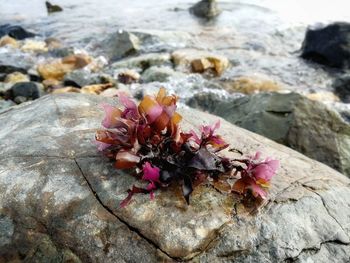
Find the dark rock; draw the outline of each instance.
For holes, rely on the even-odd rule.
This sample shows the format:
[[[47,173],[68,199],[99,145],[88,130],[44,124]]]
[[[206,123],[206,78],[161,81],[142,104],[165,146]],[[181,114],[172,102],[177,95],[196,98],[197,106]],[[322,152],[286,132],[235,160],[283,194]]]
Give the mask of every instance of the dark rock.
[[[17,101],[15,102],[19,103],[24,102],[24,99],[29,100],[34,100],[40,97],[40,92],[38,87],[36,83],[30,82],[19,82],[12,86],[12,88],[8,91],[9,93],[8,97],[12,99],[16,99]]]
[[[317,101],[312,101],[296,93],[284,94],[273,93],[271,94],[265,93],[219,102],[216,98],[204,99],[199,95],[195,95],[190,102],[190,105],[196,106],[201,109],[208,111],[222,117],[232,123],[286,145],[312,158],[324,163],[350,177],[350,124],[343,119],[338,112]]]
[[[334,81],[333,86],[335,92],[343,102],[350,103],[350,75],[346,74],[338,78]]]
[[[301,57],[305,58],[324,65],[332,67],[346,69],[350,68],[350,23],[341,22],[337,22],[321,28],[308,28],[302,46],[302,52]]]
[[[22,40],[26,38],[30,38],[35,36],[35,34],[31,32],[27,31],[20,26],[14,25],[14,26],[7,24],[0,26],[0,37],[5,36],[3,35],[8,35],[13,38],[18,40]]]
[[[273,179],[266,205],[261,206],[256,214],[251,214],[238,205],[233,215],[234,202],[229,195],[225,195],[210,187],[200,186],[192,193],[191,205],[187,205],[174,189],[156,191],[156,198],[151,202],[148,195],[137,195],[126,208],[120,208],[118,204],[126,195],[126,191],[137,179],[126,172],[114,169],[113,164],[96,151],[96,147],[91,143],[95,130],[100,127],[103,112],[97,105],[107,101],[117,106],[117,101],[99,96],[89,96],[81,94],[47,95],[34,102],[17,107],[0,115],[0,145],[0,184],[0,262],[7,262],[116,262],[144,263],[153,262],[292,262],[348,262],[350,250],[350,199],[350,180],[332,169],[274,142],[228,123],[222,119],[220,132],[231,145],[250,154],[259,147],[263,152],[280,160],[281,167]],[[194,110],[184,110],[180,112],[184,118],[183,127],[186,131],[203,124],[216,122],[218,117]]]
[[[45,3],[47,10],[48,13],[60,12],[63,11],[62,7],[61,7],[58,5],[54,5],[47,1]]]
[[[102,42],[101,47],[102,45],[102,49],[106,54],[110,60],[114,61],[122,58],[128,56],[132,55],[137,54],[140,48],[139,44],[139,40],[138,37],[133,34],[126,31],[121,30],[112,34],[106,39]]]
[[[202,0],[190,8],[190,12],[194,14],[195,16],[203,18],[212,18],[218,16],[221,12],[216,1],[217,0]]]

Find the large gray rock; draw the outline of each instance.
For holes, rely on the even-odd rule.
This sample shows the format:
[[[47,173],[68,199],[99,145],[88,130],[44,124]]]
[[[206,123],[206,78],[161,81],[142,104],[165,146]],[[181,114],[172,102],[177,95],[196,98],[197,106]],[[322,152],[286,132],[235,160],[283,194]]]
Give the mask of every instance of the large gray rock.
[[[251,153],[257,149],[280,160],[281,167],[272,182],[269,198],[257,213],[250,213],[235,203],[232,197],[205,186],[198,187],[191,197],[191,205],[187,206],[177,188],[156,192],[156,200],[150,201],[148,196],[140,195],[134,197],[132,203],[122,210],[118,205],[126,195],[126,190],[135,182],[135,178],[126,173],[114,169],[112,163],[100,155],[91,143],[95,130],[99,127],[103,114],[98,104],[108,99],[80,94],[64,94],[53,96],[46,96],[29,104],[23,104],[0,115],[0,122],[4,124],[0,132],[1,149],[0,184],[0,261],[23,260],[27,262],[164,262],[189,260],[193,262],[348,262],[350,251],[350,180],[337,172],[286,147],[223,121],[220,132],[235,148]],[[217,117],[194,110],[181,110],[184,117],[183,125],[185,130],[216,121]]]
[[[232,100],[228,101],[221,101],[217,98],[198,95],[189,101],[189,105],[209,111],[222,117],[232,123],[286,145],[306,155],[330,166],[349,176],[350,176],[350,125],[339,113],[320,102],[310,100],[296,93],[285,94],[271,93],[264,93]]]

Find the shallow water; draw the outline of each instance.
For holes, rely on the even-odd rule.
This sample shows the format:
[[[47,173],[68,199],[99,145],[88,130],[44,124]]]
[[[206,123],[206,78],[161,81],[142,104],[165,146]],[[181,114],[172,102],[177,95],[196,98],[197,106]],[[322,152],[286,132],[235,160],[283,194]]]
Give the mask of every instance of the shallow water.
[[[349,5],[346,0],[321,1],[313,0],[298,1],[288,0],[262,0],[218,1],[223,12],[218,18],[210,22],[199,19],[189,14],[188,8],[196,2],[187,0],[135,0],[131,1],[123,0],[57,0],[52,3],[63,6],[64,12],[47,15],[44,0],[16,0],[12,1],[0,0],[0,24],[7,23],[18,23],[38,33],[43,37],[53,36],[63,40],[68,44],[83,48],[89,48],[91,43],[103,39],[106,35],[119,29],[134,30],[155,30],[168,31],[171,37],[173,31],[187,32],[190,37],[184,39],[175,35],[171,41],[176,42],[172,47],[191,47],[214,50],[228,56],[234,66],[222,76],[229,79],[241,75],[265,74],[288,85],[297,90],[308,90],[329,89],[335,72],[330,73],[322,68],[313,64],[309,64],[298,58],[298,53],[307,26],[334,21],[350,21]]]

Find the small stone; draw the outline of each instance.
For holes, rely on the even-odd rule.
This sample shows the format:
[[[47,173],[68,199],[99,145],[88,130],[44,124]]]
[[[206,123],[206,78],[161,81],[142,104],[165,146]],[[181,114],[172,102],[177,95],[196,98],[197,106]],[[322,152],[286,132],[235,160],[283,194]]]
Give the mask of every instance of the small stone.
[[[7,46],[11,46],[15,48],[19,47],[18,46],[18,42],[14,38],[7,36],[2,36],[4,37],[0,38],[0,47]]]
[[[118,95],[119,91],[117,88],[109,88],[105,90],[100,93],[101,96],[108,97],[116,97]]]
[[[48,50],[46,43],[42,41],[30,40],[26,40],[24,44],[21,48],[24,51],[29,52],[27,51],[34,52],[47,52]]]
[[[69,72],[73,71],[75,69],[79,69],[84,67],[91,62],[91,58],[89,56],[81,54],[76,54],[78,55],[73,55],[65,57],[62,60],[54,61],[50,63],[44,64],[40,64],[37,68],[38,71],[41,76],[45,79],[50,79],[63,80],[64,76]]]
[[[150,53],[148,54],[143,54],[139,56],[130,58],[127,58],[114,63],[110,67],[114,69],[123,68],[136,68],[141,69],[142,72],[152,66],[172,66],[171,57],[169,53]]]
[[[63,80],[65,74],[73,70],[73,66],[68,64],[63,64],[62,62],[58,61],[50,63],[38,65],[37,70],[42,78],[44,79],[48,79]]]
[[[87,55],[83,54],[77,54],[68,56],[62,58],[62,63],[72,65],[74,69],[78,69],[83,68],[89,64],[92,60],[92,58]]]
[[[124,84],[129,84],[133,83],[138,82],[140,78],[140,74],[135,71],[131,70],[126,70],[126,71],[119,73],[118,77],[118,81]]]
[[[49,50],[58,49],[62,48],[63,46],[62,42],[56,38],[50,37],[46,39],[45,38],[45,42]]]
[[[113,84],[109,83],[105,84],[101,84],[89,85],[82,88],[81,89],[81,93],[88,94],[99,94],[103,91],[109,88],[113,87]]]
[[[25,97],[23,96],[22,96],[16,96],[13,101],[18,104],[24,103],[25,102],[29,100]]]
[[[14,72],[8,75],[7,75],[4,81],[6,83],[12,83],[25,82],[29,82],[30,80],[28,76],[20,72]]]
[[[191,62],[191,64],[193,72],[200,73],[202,73],[213,66],[211,62],[206,58],[202,58],[200,59],[196,59]]]
[[[42,83],[44,87],[44,91],[45,90],[51,91],[56,89],[63,88],[63,86],[62,82],[54,79],[47,79],[46,81],[45,79]]]
[[[126,31],[121,30],[117,32],[116,32],[103,41],[102,45],[102,49],[106,52],[107,55],[110,60],[117,60],[122,58],[128,56],[135,54],[139,51],[140,47],[140,45],[138,37],[133,34]]]
[[[191,49],[181,49],[183,50],[178,50],[172,53],[172,59],[177,68],[184,71],[188,71],[190,68],[193,72],[200,73],[209,71],[213,71],[215,75],[220,76],[229,66],[229,60],[224,56],[209,52],[199,50]]]
[[[62,88],[54,89],[52,92],[52,94],[56,94],[69,93],[79,93],[82,91],[78,88],[74,87],[66,87]]]
[[[65,75],[64,79],[64,83],[66,86],[70,86],[81,87],[86,86],[90,84],[96,84],[94,83],[95,81],[94,76],[88,71],[84,69],[77,69],[79,70],[75,70]]]
[[[243,76],[232,80],[224,81],[222,83],[222,87],[223,85],[224,89],[231,93],[240,92],[238,93],[251,94],[262,92],[274,92],[278,91],[283,90],[282,85],[276,81],[266,76],[262,75],[253,75],[251,76]]]
[[[40,92],[38,87],[36,83],[30,82],[19,82],[12,86],[13,87],[9,90],[10,94],[10,97],[15,99],[17,97],[23,97],[23,98],[18,98],[19,103],[23,102],[23,101],[25,97],[25,101],[30,100],[34,100],[40,97]]]
[[[66,47],[56,48],[50,49],[50,46],[49,49],[49,54],[51,57],[60,58],[66,57],[72,55],[74,55],[74,48],[70,47]]]
[[[47,10],[47,11],[50,15],[50,13],[59,12],[63,11],[62,7],[61,7],[58,5],[54,5],[47,1],[45,2]]]
[[[184,76],[184,74],[183,73],[175,71],[172,68],[168,67],[162,67],[154,66],[147,69],[147,70],[143,72],[142,77],[142,81],[146,83],[151,82],[164,82],[168,81],[170,77],[179,78]]]
[[[207,19],[213,18],[219,15],[221,12],[216,1],[217,0],[202,0],[190,8],[190,12],[194,14],[196,16],[202,18],[209,18]]]

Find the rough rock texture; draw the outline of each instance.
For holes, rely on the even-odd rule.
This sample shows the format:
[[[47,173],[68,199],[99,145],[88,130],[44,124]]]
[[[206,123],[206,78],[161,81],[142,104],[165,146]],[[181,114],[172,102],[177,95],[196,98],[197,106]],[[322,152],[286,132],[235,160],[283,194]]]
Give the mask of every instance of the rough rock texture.
[[[245,152],[252,152],[258,149],[269,155],[277,157],[281,162],[281,167],[273,180],[269,198],[256,214],[250,213],[239,205],[235,205],[231,197],[205,186],[197,188],[191,198],[191,205],[187,206],[176,188],[157,192],[155,201],[149,201],[149,196],[137,195],[126,209],[119,209],[119,202],[125,197],[126,191],[135,181],[132,176],[114,169],[111,163],[99,154],[91,143],[95,129],[99,126],[103,114],[97,105],[108,99],[96,96],[64,94],[46,96],[32,103],[13,108],[0,115],[0,122],[5,124],[0,131],[1,148],[0,183],[0,262],[19,259],[29,262],[167,262],[188,260],[192,262],[314,262],[348,262],[350,253],[350,180],[337,172],[290,149],[257,135],[222,121],[221,133],[237,148]],[[217,117],[193,110],[183,110],[183,125],[186,130],[205,122],[214,122]]]
[[[341,22],[337,22],[320,28],[314,28],[316,29],[309,28],[306,33],[305,38],[302,45],[302,52],[301,56],[306,59],[309,59],[315,62],[329,66],[337,68],[350,68],[350,23]]]
[[[226,102],[212,96],[212,97],[197,95],[187,103],[191,106],[196,107],[209,111],[222,117],[232,123],[286,145],[308,156],[324,163],[332,167],[349,176],[350,176],[350,124],[344,119],[336,111],[329,108],[322,103],[317,101],[312,101],[296,93],[285,94],[271,93],[266,93],[234,99]]]

